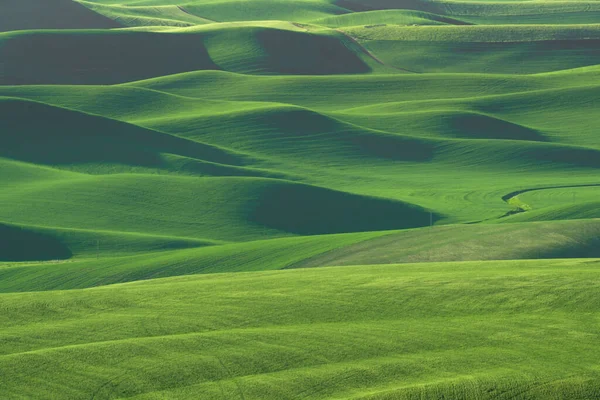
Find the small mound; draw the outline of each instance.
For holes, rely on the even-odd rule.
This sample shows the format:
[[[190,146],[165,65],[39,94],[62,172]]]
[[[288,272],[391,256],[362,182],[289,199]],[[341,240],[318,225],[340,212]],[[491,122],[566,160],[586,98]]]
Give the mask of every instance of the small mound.
[[[23,30],[46,29],[105,29],[122,27],[122,25],[113,20],[92,11],[77,2],[70,0],[3,0],[1,5],[2,9],[0,13],[0,32]]]
[[[411,204],[398,201],[357,195],[311,186],[296,184],[281,183],[266,187],[257,200],[257,205],[251,217],[253,221],[271,228],[301,235],[310,235],[387,230],[418,227],[430,224],[431,214],[422,208]],[[434,220],[440,219],[436,214]]]
[[[0,224],[0,261],[18,262],[29,261],[38,261],[61,260],[70,258],[72,254],[68,248],[58,240],[52,237],[11,225]]]

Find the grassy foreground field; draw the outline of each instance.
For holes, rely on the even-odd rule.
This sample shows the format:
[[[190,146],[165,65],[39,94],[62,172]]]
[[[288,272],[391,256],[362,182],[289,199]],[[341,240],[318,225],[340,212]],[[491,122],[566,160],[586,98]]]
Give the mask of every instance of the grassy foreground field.
[[[4,396],[40,398],[164,398],[189,399],[257,398],[262,399],[329,398],[377,399],[414,398],[594,398],[600,395],[597,339],[599,332],[598,261],[552,261],[470,262],[341,267],[275,272],[220,274],[132,283],[88,290],[3,295],[3,341],[0,347]]]
[[[597,399],[600,395],[600,1],[292,0],[5,0],[0,6],[0,352],[0,399]]]

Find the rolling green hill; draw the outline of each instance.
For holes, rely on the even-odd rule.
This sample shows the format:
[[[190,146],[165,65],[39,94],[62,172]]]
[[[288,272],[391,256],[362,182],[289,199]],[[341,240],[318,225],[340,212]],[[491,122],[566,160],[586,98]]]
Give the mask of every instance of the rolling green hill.
[[[0,398],[15,399],[521,399],[600,399],[598,278],[600,260],[600,1],[340,0],[8,0],[0,6],[0,310]]]

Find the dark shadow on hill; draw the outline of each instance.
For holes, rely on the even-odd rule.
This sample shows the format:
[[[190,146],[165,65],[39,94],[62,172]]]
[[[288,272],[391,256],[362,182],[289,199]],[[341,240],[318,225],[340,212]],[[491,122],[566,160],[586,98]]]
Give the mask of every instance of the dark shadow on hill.
[[[53,165],[87,163],[114,163],[150,167],[160,167],[164,162],[162,154],[167,153],[222,164],[242,165],[244,161],[238,156],[216,147],[188,140],[121,122],[87,114],[24,100],[5,99],[0,101],[0,156],[28,162]]]
[[[600,258],[600,232],[596,232],[595,236],[590,236],[582,239],[576,244],[562,246],[550,249],[546,249],[539,254],[540,258],[550,259],[565,258]],[[535,258],[536,254],[531,254],[531,258]]]
[[[123,27],[119,23],[95,12],[72,0],[3,0],[0,4],[0,32],[20,30],[49,29],[106,29]]]
[[[295,184],[279,184],[268,187],[259,197],[256,201],[257,205],[251,219],[256,222],[271,228],[302,235],[310,235],[355,232],[389,230],[419,227],[429,225],[431,214],[421,207],[399,201],[358,195],[311,186]],[[434,222],[439,219],[439,215],[433,214]]]
[[[472,113],[461,113],[442,117],[444,122],[455,137],[478,139],[524,140],[531,141],[547,141],[546,137],[538,131],[523,126],[489,116]]]
[[[165,34],[144,32],[102,31],[80,31],[62,32],[32,32],[10,35],[0,41],[0,58],[3,62],[3,73],[0,77],[0,85],[48,84],[115,84],[198,70],[214,70],[219,69],[211,60],[200,36],[191,34]]]
[[[0,39],[0,58],[3,62],[0,85],[55,84],[115,84],[192,71],[222,69],[212,61],[204,41],[209,33],[189,33],[185,34],[121,31],[32,31],[10,34]],[[344,45],[338,37],[274,29],[249,30],[247,35],[254,35],[262,49],[256,56],[257,73],[268,74],[323,75],[336,74],[356,74],[369,72],[370,68],[356,53]],[[222,32],[213,32],[212,35],[228,35]]]
[[[55,238],[14,226],[0,224],[0,261],[7,262],[38,261],[63,260],[72,257],[71,251],[63,244]]]
[[[268,29],[257,32],[257,39],[268,55],[267,63],[269,72],[283,74],[306,75],[352,74],[367,73],[372,69],[355,53],[348,48],[336,37],[299,32]]]
[[[373,134],[361,134],[353,137],[349,140],[359,147],[362,152],[371,156],[395,161],[416,162],[425,162],[431,160],[434,154],[435,148],[435,144],[422,140],[387,134],[371,133]]]
[[[570,146],[552,146],[548,145],[538,149],[529,149],[524,152],[524,156],[539,163],[555,165],[560,164],[575,167],[600,168],[600,150],[589,148]]]

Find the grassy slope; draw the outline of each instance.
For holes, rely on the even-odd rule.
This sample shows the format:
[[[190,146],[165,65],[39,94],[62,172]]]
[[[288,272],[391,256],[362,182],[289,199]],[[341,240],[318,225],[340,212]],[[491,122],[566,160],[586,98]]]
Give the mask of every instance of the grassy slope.
[[[587,257],[600,258],[600,219],[588,219],[584,220],[553,222],[514,223],[499,226],[486,224],[452,225],[401,231],[365,241],[317,255],[294,264],[290,268],[310,268],[331,265],[348,265],[387,264],[413,262],[434,262],[468,260],[498,260]]]
[[[83,288],[162,277],[227,272],[275,270],[293,268],[309,268],[339,265],[387,264],[413,262],[435,262],[463,260],[508,260],[512,259],[600,257],[598,239],[599,219],[581,221],[518,223],[502,225],[455,225],[387,232],[373,232],[273,239],[250,242],[225,244],[221,242],[184,238],[74,229],[24,227],[28,246],[36,245],[38,259],[53,261],[31,262],[31,252],[24,251],[16,255],[27,256],[0,263],[0,292],[38,291]],[[47,242],[42,242],[34,235],[42,235]],[[57,258],[74,258],[62,261]]]
[[[455,398],[595,398],[599,393],[597,341],[598,333],[597,260],[421,264],[335,268],[293,271],[231,274],[160,280],[88,290],[2,295],[2,337],[0,364],[5,372],[3,393],[9,397],[128,398],[189,398],[201,393],[203,398],[283,399],[296,397],[382,399],[438,398],[441,394]]]
[[[28,227],[29,231],[43,234],[58,241],[63,247],[73,248],[75,258],[66,261],[54,260],[50,262],[7,262],[0,264],[0,274],[2,281],[0,292],[15,292],[78,289],[127,282],[173,276],[230,272],[275,270],[282,269],[323,253],[386,234],[385,232],[374,232],[275,239],[241,243],[226,244],[182,238],[157,237],[116,233],[42,228]]]

